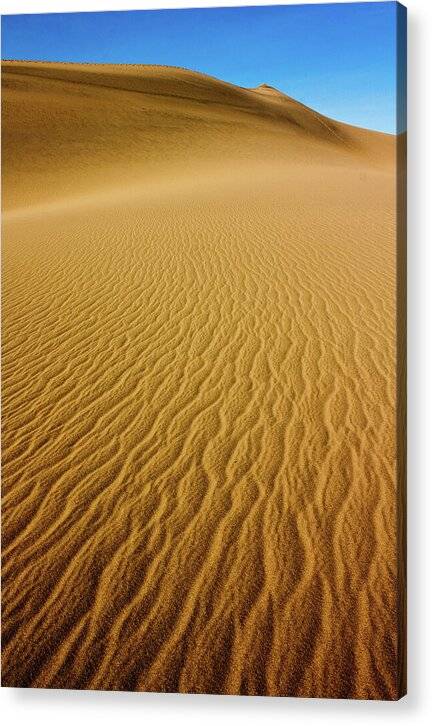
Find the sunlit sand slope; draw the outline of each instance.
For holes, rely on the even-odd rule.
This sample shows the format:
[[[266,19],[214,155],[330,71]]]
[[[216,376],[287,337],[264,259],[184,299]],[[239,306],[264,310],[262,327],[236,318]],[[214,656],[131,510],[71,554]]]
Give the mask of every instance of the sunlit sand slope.
[[[395,425],[395,139],[333,122],[267,86],[247,90],[186,70],[159,67],[71,65],[9,62],[3,65],[3,577],[3,685],[397,699],[399,652],[397,616]]]

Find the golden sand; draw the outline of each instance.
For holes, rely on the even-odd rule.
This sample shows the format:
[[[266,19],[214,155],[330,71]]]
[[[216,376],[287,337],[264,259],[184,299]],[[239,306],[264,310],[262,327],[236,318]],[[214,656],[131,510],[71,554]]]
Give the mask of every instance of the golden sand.
[[[338,124],[267,86],[247,90],[191,71],[166,67],[82,65],[6,62],[3,69],[3,685],[22,686],[397,699],[400,656],[397,609],[395,414],[396,157],[394,137]]]

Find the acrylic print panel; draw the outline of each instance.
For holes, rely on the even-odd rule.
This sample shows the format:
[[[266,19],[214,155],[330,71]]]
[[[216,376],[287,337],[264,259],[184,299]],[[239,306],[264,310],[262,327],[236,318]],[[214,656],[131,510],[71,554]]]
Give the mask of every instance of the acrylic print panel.
[[[6,16],[3,24],[3,686],[398,700],[405,692],[404,448],[405,162],[405,8],[393,2]]]

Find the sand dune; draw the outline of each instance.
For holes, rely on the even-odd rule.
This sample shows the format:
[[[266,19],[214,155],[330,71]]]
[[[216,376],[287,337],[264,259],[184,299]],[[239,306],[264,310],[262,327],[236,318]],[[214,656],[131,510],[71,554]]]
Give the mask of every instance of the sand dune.
[[[142,66],[106,66],[5,62],[3,72],[3,685],[397,699],[401,653],[397,612],[395,425],[395,138],[334,122],[266,85],[247,90],[183,69]]]

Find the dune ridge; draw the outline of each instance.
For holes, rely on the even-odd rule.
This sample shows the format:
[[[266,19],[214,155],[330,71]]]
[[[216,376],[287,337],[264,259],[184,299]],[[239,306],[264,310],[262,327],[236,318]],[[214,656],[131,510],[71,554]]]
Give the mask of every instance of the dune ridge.
[[[401,695],[397,598],[395,421],[396,149],[394,137],[351,127],[326,118],[267,85],[247,90],[189,70],[157,66],[78,65],[10,61],[3,63],[3,684],[19,686],[394,699]]]

